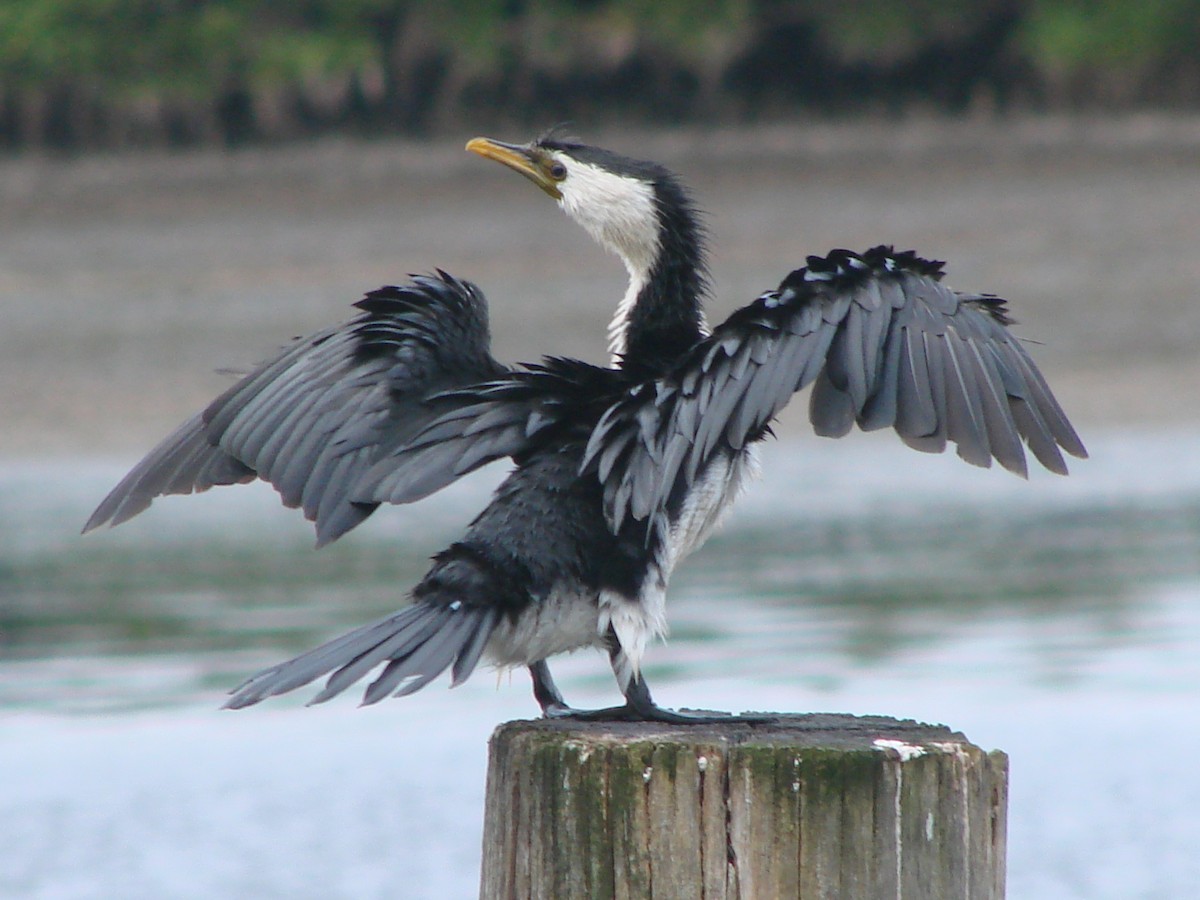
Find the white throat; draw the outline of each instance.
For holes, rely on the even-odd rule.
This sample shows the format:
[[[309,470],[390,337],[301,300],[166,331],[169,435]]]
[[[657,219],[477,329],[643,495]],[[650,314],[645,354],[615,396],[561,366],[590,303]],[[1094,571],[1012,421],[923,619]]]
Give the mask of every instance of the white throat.
[[[627,264],[630,277],[626,292],[617,306],[613,317],[608,326],[607,333],[611,364],[617,367],[626,351],[629,321],[638,298],[649,277],[649,272],[636,272]]]
[[[585,162],[564,158],[570,174],[562,184],[560,206],[599,243],[622,259],[630,278],[627,290],[617,308],[608,330],[609,348],[614,365],[625,351],[628,323],[640,292],[647,282],[660,247],[659,224],[652,185],[647,182],[618,175]]]

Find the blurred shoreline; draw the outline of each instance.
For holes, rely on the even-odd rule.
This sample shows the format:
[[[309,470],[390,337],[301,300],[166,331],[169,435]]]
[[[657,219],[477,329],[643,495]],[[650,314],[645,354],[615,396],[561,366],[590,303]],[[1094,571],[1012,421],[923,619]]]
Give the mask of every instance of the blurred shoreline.
[[[836,121],[823,118],[759,124],[683,125],[661,128],[603,126],[589,129],[585,122],[569,122],[566,129],[585,141],[652,158],[712,163],[766,159],[778,156],[845,163],[848,159],[930,157],[965,154],[998,159],[1055,153],[1118,156],[1153,154],[1200,164],[1200,113],[1148,111],[1116,115],[1064,114],[961,117],[906,115],[894,119],[872,116]],[[94,190],[97,196],[129,191],[243,180],[280,181],[303,175],[334,185],[398,174],[427,175],[476,170],[479,161],[460,152],[474,131],[460,136],[419,139],[398,137],[366,138],[331,136],[232,149],[203,147],[185,150],[131,149],[68,155],[35,150],[0,156],[0,195],[5,219],[51,213],[60,205],[73,209]],[[529,134],[505,134],[506,139],[525,140]]]
[[[145,152],[62,159],[31,155],[0,160],[0,380],[4,385],[0,459],[124,455],[142,450],[229,383],[216,369],[249,365],[289,338],[345,318],[363,291],[438,266],[479,282],[491,300],[497,354],[508,361],[562,353],[602,362],[604,327],[625,274],[525,184],[462,152],[462,141],[328,140],[234,151]],[[1200,117],[1146,114],[1120,117],[1019,117],[1008,120],[903,119],[762,126],[583,132],[586,140],[666,162],[684,176],[709,214],[715,294],[709,310],[714,321],[773,285],[809,253],[886,242],[948,260],[949,284],[1005,295],[1065,407],[1083,427],[1171,426],[1200,422],[1200,259],[1193,246],[1200,224]],[[802,427],[803,413],[792,409],[783,428]]]

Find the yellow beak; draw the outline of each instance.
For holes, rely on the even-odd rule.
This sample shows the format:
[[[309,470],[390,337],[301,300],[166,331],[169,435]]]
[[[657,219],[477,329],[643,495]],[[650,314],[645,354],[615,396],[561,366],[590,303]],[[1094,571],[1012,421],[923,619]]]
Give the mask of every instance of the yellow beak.
[[[551,197],[558,201],[563,197],[556,183],[544,170],[540,158],[526,145],[516,145],[477,136],[468,142],[465,149],[482,157],[496,161],[517,172],[529,179]]]

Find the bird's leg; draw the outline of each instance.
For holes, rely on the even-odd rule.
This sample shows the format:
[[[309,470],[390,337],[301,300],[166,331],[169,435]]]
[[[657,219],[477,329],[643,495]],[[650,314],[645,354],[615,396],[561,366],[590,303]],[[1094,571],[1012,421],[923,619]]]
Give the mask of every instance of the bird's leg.
[[[542,659],[533,663],[528,666],[532,679],[534,695],[542,710],[543,716],[548,718],[570,716],[577,712],[567,705],[552,677],[546,660]]]
[[[767,715],[737,715],[717,711],[689,712],[670,710],[659,706],[654,702],[644,679],[640,673],[631,679],[625,692],[626,702],[625,706],[616,708],[625,713],[620,719],[630,721],[652,721],[673,724],[752,723],[759,723],[775,721],[775,717]]]
[[[542,710],[543,716],[547,718],[572,718],[590,721],[626,721],[640,718],[630,705],[629,701],[623,706],[586,710],[573,708],[566,703],[552,677],[546,660],[542,659],[528,665],[533,683],[534,695]],[[621,648],[614,631],[610,627],[606,640],[614,670],[619,673]],[[649,701],[649,693],[643,687],[646,701]]]
[[[775,720],[772,716],[738,715],[716,712],[697,713],[668,710],[655,704],[648,687],[641,673],[629,676],[623,689],[626,702],[621,706],[587,710],[576,709],[567,705],[552,678],[546,660],[540,660],[528,666],[533,680],[534,694],[546,718],[573,718],[585,721],[651,721],[672,724],[745,723],[768,722]],[[615,632],[610,628],[607,641],[611,663],[619,683],[623,672],[628,672],[628,665]]]
[[[647,684],[641,672],[631,673],[630,667],[614,629],[610,626],[607,640],[611,665],[626,699],[625,706],[615,708],[619,714],[613,718],[625,721],[649,721],[673,724],[748,723],[775,721],[774,717],[758,715],[735,715],[718,711],[688,712],[665,709],[654,702]]]

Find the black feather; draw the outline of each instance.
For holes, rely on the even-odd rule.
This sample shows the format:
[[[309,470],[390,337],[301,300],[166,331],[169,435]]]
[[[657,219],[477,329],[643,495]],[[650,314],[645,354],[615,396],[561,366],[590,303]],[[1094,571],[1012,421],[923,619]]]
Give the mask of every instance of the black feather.
[[[835,438],[847,434],[855,422],[865,429],[892,426],[907,445],[926,452],[941,452],[951,440],[966,461],[988,467],[993,458],[1020,475],[1026,466],[1019,439],[1024,438],[1037,459],[1053,471],[1065,471],[1058,448],[1083,456],[1082,445],[1027,356],[1006,330],[1009,321],[1003,300],[985,295],[959,295],[941,284],[943,264],[878,246],[862,254],[837,250],[789,274],[778,287],[729,317],[646,392],[635,391],[609,408],[589,441],[584,465],[602,473],[610,528],[619,532],[632,517],[652,534],[670,523],[669,505],[687,492],[717,455],[735,453],[767,433],[770,422],[795,391],[813,383],[809,416],[817,433]]]
[[[277,487],[286,506],[301,506],[306,516],[316,522],[320,542],[332,540],[368,516],[376,501],[356,491],[357,482],[381,460],[405,444],[421,426],[445,412],[446,403],[430,404],[428,398],[458,387],[499,377],[509,372],[490,356],[486,301],[475,286],[440,273],[415,277],[410,284],[373,291],[357,304],[362,314],[345,324],[297,341],[237,383],[148,454],[99,506],[84,528],[116,524],[147,508],[155,497],[170,493],[184,493],[260,477]]]

